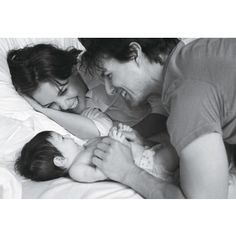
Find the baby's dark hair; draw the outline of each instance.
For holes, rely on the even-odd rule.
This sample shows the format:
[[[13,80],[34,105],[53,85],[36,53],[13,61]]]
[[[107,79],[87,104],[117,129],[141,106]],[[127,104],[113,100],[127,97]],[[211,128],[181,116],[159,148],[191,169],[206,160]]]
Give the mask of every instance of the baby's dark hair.
[[[180,39],[174,38],[79,38],[80,42],[85,46],[86,50],[82,55],[82,63],[83,67],[87,69],[90,73],[94,73],[97,69],[101,69],[100,61],[105,55],[116,59],[121,62],[124,62],[129,60],[132,54],[130,47],[130,43],[135,42],[139,44],[142,48],[142,52],[146,55],[149,61],[158,63],[162,64],[164,63],[160,55],[164,54],[168,55],[178,43]]]
[[[69,175],[67,169],[63,169],[55,165],[53,161],[54,157],[58,156],[62,156],[61,152],[48,141],[51,136],[51,131],[44,131],[39,133],[24,146],[19,157],[16,161],[15,165],[15,169],[23,176],[32,180],[37,181],[44,181],[53,179],[61,177],[65,177]]]
[[[81,51],[73,48],[66,50],[60,49],[50,44],[38,44],[33,46],[27,46],[21,49],[12,50],[8,52],[7,59],[8,64],[10,71],[13,84],[16,90],[26,95],[31,95],[37,88],[40,83],[48,80],[53,82],[56,78],[63,81],[67,79],[72,74],[73,70],[73,66],[77,64],[77,57]]]

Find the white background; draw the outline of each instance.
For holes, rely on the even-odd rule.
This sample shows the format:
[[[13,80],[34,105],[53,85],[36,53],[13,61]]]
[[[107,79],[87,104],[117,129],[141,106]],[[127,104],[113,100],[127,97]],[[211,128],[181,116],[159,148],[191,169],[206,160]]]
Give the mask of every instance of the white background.
[[[101,0],[97,1],[85,0],[59,0],[55,1],[43,0],[36,1],[32,0],[0,0],[0,37],[236,37],[235,15],[236,10],[232,1],[212,1],[200,0],[196,1],[184,0],[170,0],[156,1],[146,0],[140,1],[116,0]],[[184,236],[215,235],[229,235],[235,231],[235,210],[236,202],[232,200],[134,200],[0,200],[0,234],[5,236],[12,235],[36,236],[49,235],[57,236],[74,235],[112,236],[135,235],[149,236],[178,235]]]

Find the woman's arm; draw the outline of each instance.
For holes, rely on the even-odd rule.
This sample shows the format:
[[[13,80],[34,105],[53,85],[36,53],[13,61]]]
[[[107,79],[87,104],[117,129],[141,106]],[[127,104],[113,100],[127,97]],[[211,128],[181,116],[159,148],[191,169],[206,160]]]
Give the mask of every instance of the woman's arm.
[[[49,117],[62,126],[74,135],[82,139],[88,139],[100,136],[100,134],[94,122],[90,119],[81,115],[72,113],[59,111],[48,108],[43,108],[43,109],[42,113]]]
[[[60,111],[49,108],[46,108],[42,106],[37,102],[31,98],[24,96],[24,97],[35,110],[42,113],[50,118],[59,124],[73,134],[79,138],[84,139],[88,139],[100,136],[99,130],[97,128],[95,124],[92,120],[88,118],[78,114]]]

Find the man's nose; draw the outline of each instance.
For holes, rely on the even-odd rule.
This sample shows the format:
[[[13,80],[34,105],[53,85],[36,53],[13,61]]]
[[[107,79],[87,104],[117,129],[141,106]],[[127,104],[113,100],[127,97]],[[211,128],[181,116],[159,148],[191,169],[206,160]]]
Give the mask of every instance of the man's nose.
[[[105,88],[108,95],[114,95],[116,93],[116,89],[115,88],[112,84],[110,80],[106,79],[105,80]]]

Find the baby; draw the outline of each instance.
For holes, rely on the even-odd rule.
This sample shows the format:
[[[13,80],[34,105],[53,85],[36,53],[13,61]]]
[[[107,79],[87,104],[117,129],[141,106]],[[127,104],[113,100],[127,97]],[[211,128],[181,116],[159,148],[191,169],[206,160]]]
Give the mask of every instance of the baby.
[[[38,134],[23,147],[20,157],[17,160],[15,166],[16,170],[22,175],[35,181],[44,181],[62,177],[70,177],[76,181],[81,182],[94,182],[108,179],[97,167],[92,164],[93,153],[96,148],[97,144],[101,139],[101,137],[96,138],[89,141],[83,146],[76,144],[73,139],[67,136],[63,136],[53,131],[45,131]],[[117,128],[115,127],[111,128],[109,135],[110,137],[123,143],[131,148],[135,163],[140,167],[146,170],[151,174],[157,177],[167,179],[172,177],[172,164],[170,165],[164,159],[168,160],[163,153],[165,154],[165,148],[160,147],[152,149],[147,149],[140,144],[141,140],[132,128],[123,124],[119,124]],[[125,138],[125,133],[133,133],[136,142],[130,142]]]

